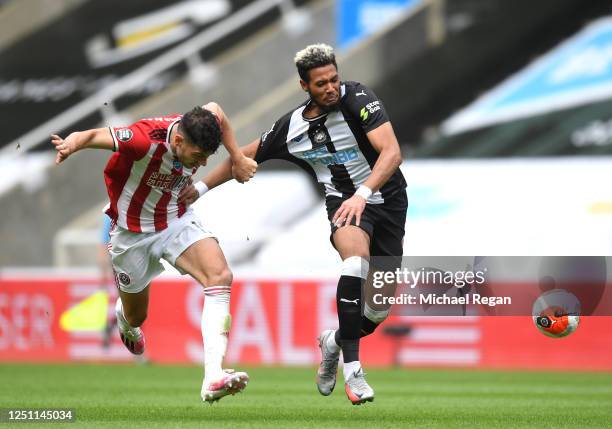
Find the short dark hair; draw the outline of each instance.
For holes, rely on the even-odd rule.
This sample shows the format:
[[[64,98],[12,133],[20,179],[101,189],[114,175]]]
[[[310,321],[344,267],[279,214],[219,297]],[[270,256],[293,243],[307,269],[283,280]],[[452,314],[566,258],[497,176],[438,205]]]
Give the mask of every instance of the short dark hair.
[[[209,154],[215,153],[221,143],[222,133],[217,117],[210,111],[199,106],[195,106],[192,110],[184,114],[179,124],[179,129],[187,138],[190,142]]]
[[[294,60],[299,75],[304,82],[309,82],[309,71],[312,69],[325,66],[332,64],[337,68],[337,66],[334,51],[332,47],[326,44],[313,44],[296,53]]]

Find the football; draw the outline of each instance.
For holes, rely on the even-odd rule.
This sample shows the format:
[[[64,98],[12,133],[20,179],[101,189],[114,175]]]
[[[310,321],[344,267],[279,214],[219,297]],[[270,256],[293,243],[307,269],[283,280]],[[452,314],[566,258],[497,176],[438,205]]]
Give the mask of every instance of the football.
[[[549,307],[533,318],[535,325],[544,335],[555,338],[559,338],[567,336],[576,331],[580,319],[578,315],[568,314],[560,307]]]
[[[571,293],[563,289],[554,289],[541,294],[534,303],[532,311],[533,321],[538,330],[547,336],[557,338],[565,337],[576,331],[579,324],[581,309],[580,303],[576,297]]]

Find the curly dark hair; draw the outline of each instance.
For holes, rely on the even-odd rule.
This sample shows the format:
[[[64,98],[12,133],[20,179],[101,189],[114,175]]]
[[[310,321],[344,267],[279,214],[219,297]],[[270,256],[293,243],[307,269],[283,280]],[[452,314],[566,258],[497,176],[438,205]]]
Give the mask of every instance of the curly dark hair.
[[[219,147],[222,137],[222,132],[217,117],[210,111],[196,105],[192,110],[184,114],[179,124],[179,129],[187,138],[190,142],[209,154],[215,153]]]

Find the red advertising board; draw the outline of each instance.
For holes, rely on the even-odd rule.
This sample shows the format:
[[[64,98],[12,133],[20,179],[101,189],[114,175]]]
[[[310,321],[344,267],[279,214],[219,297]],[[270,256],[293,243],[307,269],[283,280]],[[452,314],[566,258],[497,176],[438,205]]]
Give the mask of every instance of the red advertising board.
[[[446,366],[497,368],[599,370],[612,370],[612,317],[582,317],[579,329],[571,336],[561,339],[547,338],[537,331],[528,316],[416,317],[393,316],[373,335],[362,342],[362,360],[369,365]],[[67,361],[74,360],[123,361],[132,359],[116,336],[108,348],[103,348],[100,328],[92,329],[88,320],[105,311],[99,304],[85,305],[101,289],[94,278],[76,278],[44,279],[34,278],[0,279],[0,361]],[[336,327],[335,298],[336,283],[332,280],[237,280],[233,286],[231,307],[233,322],[226,361],[253,365],[315,365],[318,361],[317,335],[321,330]],[[149,315],[144,327],[147,338],[147,356],[158,363],[202,363],[203,355],[200,320],[204,296],[199,285],[186,278],[162,278],[152,284]],[[405,337],[395,338],[385,335],[383,327],[408,326],[411,332]],[[66,322],[68,314],[73,316],[70,323]]]

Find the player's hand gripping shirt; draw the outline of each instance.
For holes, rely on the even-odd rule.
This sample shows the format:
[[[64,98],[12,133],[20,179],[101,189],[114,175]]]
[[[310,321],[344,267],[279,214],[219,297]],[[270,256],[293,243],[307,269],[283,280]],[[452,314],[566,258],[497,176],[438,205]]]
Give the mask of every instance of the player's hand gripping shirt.
[[[182,115],[174,115],[141,120],[127,127],[109,128],[118,149],[109,160],[104,172],[106,185],[110,201],[110,205],[106,212],[119,226],[134,232],[153,232],[165,229],[169,223],[183,215],[188,208],[183,204],[178,204],[177,199],[181,189],[191,183],[191,177],[198,168],[186,168],[174,157],[169,140],[171,130],[178,125]]]
[[[379,155],[369,141],[366,134],[370,131],[389,121],[386,111],[382,103],[370,89],[356,82],[343,82],[340,88],[341,99],[337,109],[312,119],[303,118],[303,113],[308,104],[308,101],[282,117],[266,132],[262,135],[255,159],[258,163],[271,159],[283,159],[295,163],[314,176],[325,188],[326,196],[334,196],[348,198],[353,195],[358,187],[364,183],[371,173]],[[368,199],[368,203],[380,204],[407,186],[402,174],[398,169],[383,186]]]

